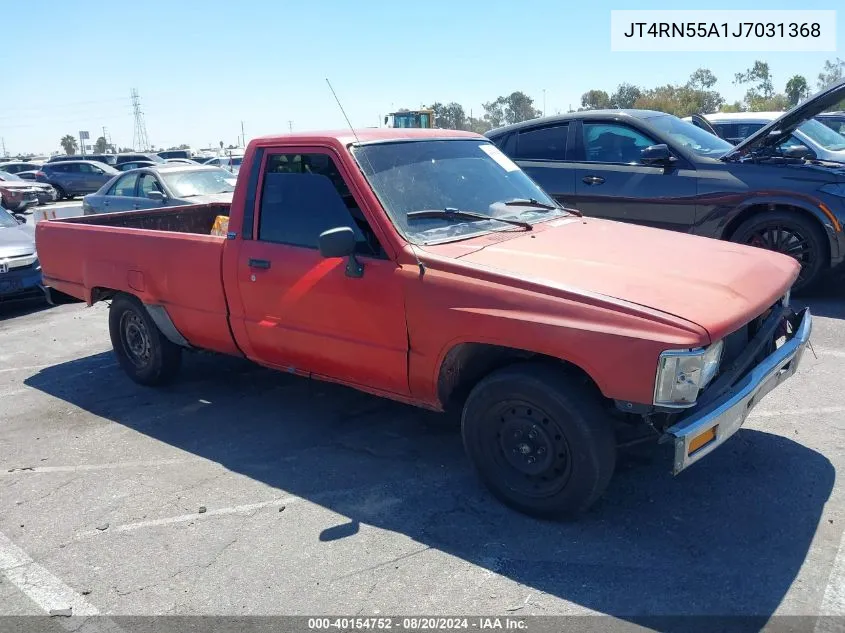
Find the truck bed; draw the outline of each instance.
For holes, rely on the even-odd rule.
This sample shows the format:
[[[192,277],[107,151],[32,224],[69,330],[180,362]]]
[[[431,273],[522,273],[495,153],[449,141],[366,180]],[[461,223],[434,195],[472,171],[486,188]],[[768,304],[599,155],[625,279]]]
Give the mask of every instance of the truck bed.
[[[221,267],[225,237],[210,234],[215,217],[229,214],[229,204],[207,204],[40,221],[35,228],[41,266],[51,274],[45,277],[43,283],[91,304],[99,298],[122,291],[134,294],[147,305],[163,307],[181,335],[196,346],[225,353],[239,353],[229,330],[227,305],[223,288]]]

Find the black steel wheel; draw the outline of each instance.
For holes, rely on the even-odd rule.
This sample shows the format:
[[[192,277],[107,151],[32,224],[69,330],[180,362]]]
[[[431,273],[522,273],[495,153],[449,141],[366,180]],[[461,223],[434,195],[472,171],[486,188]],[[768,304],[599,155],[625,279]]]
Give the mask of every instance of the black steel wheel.
[[[120,294],[113,299],[110,309],[109,318],[110,335],[114,351],[122,368],[134,381],[144,385],[155,385],[167,383],[177,374],[181,364],[181,348],[165,338],[142,304],[135,296]]]
[[[799,291],[810,286],[817,281],[820,274],[827,265],[827,251],[824,234],[816,222],[791,212],[781,211],[753,216],[739,226],[732,236],[731,241],[778,252],[792,257],[798,261],[801,266],[799,275],[792,290]]]
[[[615,467],[615,438],[612,425],[601,406],[599,394],[591,384],[557,366],[534,363],[522,363],[499,370],[486,377],[473,389],[464,408],[462,428],[465,449],[480,477],[494,495],[506,504],[524,513],[545,518],[578,514],[594,503],[606,488]]]

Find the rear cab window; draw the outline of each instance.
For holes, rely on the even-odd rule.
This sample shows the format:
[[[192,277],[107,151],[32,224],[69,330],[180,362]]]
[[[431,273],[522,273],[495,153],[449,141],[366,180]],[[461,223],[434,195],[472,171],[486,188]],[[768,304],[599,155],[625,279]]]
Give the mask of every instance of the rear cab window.
[[[512,155],[519,160],[557,160],[561,161],[566,159],[568,131],[569,127],[568,123],[520,131],[516,136],[515,148]]]

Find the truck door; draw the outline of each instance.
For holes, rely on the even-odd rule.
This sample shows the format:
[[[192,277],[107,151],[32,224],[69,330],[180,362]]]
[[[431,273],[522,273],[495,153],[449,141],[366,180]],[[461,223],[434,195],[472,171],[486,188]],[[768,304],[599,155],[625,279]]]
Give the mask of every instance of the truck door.
[[[256,184],[252,239],[240,239],[235,262],[228,258],[225,265],[236,268],[240,306],[232,306],[232,325],[237,338],[246,338],[245,352],[255,360],[291,371],[313,374],[392,393],[409,394],[407,371],[408,347],[402,288],[397,265],[387,257],[367,222],[355,192],[350,189],[342,163],[327,148],[264,150],[263,171]],[[363,265],[363,274],[358,277],[348,275],[346,258],[323,258],[318,249],[318,237],[323,231],[342,226],[352,228],[357,240],[356,256]]]

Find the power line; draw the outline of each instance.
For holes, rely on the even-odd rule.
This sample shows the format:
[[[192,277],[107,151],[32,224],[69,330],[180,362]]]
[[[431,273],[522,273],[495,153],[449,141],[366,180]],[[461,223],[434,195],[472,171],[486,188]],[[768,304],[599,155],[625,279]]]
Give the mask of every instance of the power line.
[[[150,145],[145,124],[143,113],[141,109],[140,98],[137,90],[133,88],[131,91],[131,97],[133,108],[134,123],[133,140],[133,148],[143,150],[149,149]]]

